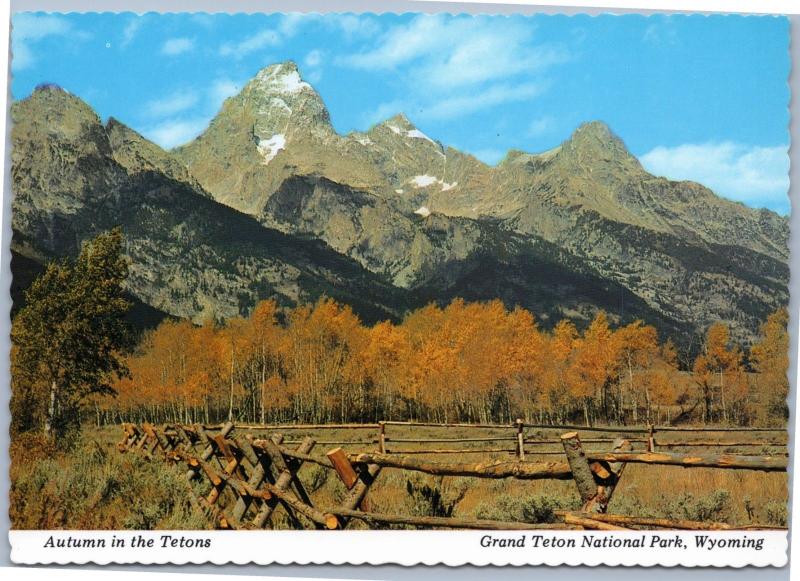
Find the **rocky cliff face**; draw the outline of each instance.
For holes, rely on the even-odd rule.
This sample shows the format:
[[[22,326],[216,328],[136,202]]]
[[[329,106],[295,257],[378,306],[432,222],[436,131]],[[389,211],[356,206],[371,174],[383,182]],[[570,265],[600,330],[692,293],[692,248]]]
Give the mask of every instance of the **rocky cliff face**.
[[[607,126],[596,121],[582,126],[561,146],[539,155],[514,150],[495,168],[426,136],[401,113],[362,133],[336,134],[323,101],[291,62],[266,67],[237,95],[228,99],[202,136],[173,152],[164,151],[112,118],[105,127],[86,104],[56,88],[43,88],[13,107],[14,249],[37,259],[71,251],[106,223],[124,222],[135,236],[130,253],[138,261],[130,287],[145,301],[168,312],[197,319],[214,312],[226,317],[246,310],[254,300],[275,294],[288,305],[320,292],[364,299],[373,313],[400,314],[405,308],[431,300],[503,298],[510,306],[521,304],[550,320],[566,315],[586,320],[601,307],[620,321],[640,317],[684,338],[717,320],[728,321],[739,339],[750,339],[768,313],[788,302],[788,220],[776,214],[727,201],[697,183],[671,181],[648,174]]]
[[[300,239],[265,227],[252,218],[211,199],[194,181],[170,153],[162,151],[116,121],[104,127],[89,106],[57,87],[44,87],[12,107],[13,251],[20,257],[41,263],[52,258],[77,254],[82,243],[103,230],[122,225],[126,241],[126,252],[131,262],[128,290],[138,300],[166,313],[199,321],[232,317],[247,312],[258,300],[272,297],[285,306],[313,300],[324,294],[352,304],[369,320],[394,316],[406,299],[382,279],[317,240]]]

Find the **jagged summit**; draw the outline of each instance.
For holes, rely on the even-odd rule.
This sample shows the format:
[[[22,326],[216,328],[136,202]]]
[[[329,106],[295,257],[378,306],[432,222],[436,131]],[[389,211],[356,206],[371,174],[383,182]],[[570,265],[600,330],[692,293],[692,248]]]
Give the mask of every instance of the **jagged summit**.
[[[389,132],[404,139],[418,139],[435,146],[439,153],[443,153],[443,148],[440,143],[436,141],[417,128],[409,119],[405,114],[401,112],[382,122],[374,126],[368,133],[374,136],[383,133]]]
[[[305,91],[316,93],[311,85],[302,79],[297,65],[292,61],[285,62],[271,65],[260,70],[251,82],[255,84],[259,89],[272,94],[276,93],[281,94],[293,95]]]
[[[69,92],[58,84],[50,82],[46,82],[38,84],[35,88],[33,92],[46,91],[58,91],[69,94]]]
[[[570,138],[562,144],[560,152],[569,157],[577,156],[582,163],[604,162],[612,162],[628,164],[636,168],[641,168],[639,162],[628,150],[622,139],[617,136],[606,123],[598,120],[581,124],[573,133]]]

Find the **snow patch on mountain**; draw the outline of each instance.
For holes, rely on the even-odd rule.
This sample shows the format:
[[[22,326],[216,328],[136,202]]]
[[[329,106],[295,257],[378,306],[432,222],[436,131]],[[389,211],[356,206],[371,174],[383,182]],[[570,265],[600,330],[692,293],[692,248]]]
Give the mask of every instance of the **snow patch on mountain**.
[[[425,206],[421,206],[421,207],[417,209],[414,213],[423,217],[428,217],[431,213],[431,211]]]
[[[425,174],[426,175],[419,175],[415,176],[409,180],[415,188],[425,188],[438,183],[441,187],[441,191],[447,191],[452,189],[457,186],[457,182],[448,183],[439,178]]]
[[[259,141],[257,146],[259,151],[264,158],[264,165],[268,164],[281,150],[285,149],[286,139],[284,134],[276,134],[266,140],[262,139]]]
[[[414,187],[418,188],[422,188],[427,187],[435,183],[440,182],[438,178],[426,174],[424,175],[419,175],[415,176],[410,180]]]
[[[372,145],[373,144],[372,140],[368,137],[366,136],[361,135],[357,136],[354,136],[355,141],[359,143],[364,146]]]
[[[271,67],[260,72],[256,77],[264,90],[272,93],[289,94],[289,95],[296,94],[306,89],[313,90],[310,85],[302,80],[297,70],[287,66],[282,65],[275,67]]]
[[[423,139],[435,144],[433,140],[421,131],[418,129],[409,130],[406,134],[407,136],[412,138]]]

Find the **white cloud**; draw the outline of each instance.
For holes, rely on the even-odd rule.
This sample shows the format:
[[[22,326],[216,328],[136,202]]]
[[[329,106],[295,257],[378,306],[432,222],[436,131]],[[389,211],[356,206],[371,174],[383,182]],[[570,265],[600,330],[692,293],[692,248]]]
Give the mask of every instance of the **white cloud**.
[[[336,27],[341,31],[348,42],[357,39],[363,39],[372,37],[380,31],[380,26],[374,18],[366,15],[343,14],[331,15],[323,21],[330,26]]]
[[[123,37],[119,47],[125,48],[134,40],[144,23],[145,17],[143,16],[134,16],[126,25],[123,31]]]
[[[12,23],[12,51],[13,55],[12,66],[14,70],[22,70],[32,65],[36,59],[32,46],[43,39],[52,36],[70,36],[77,39],[86,38],[83,34],[74,32],[72,26],[67,20],[57,16],[22,13],[14,16]]]
[[[441,90],[473,85],[509,77],[521,73],[537,72],[566,59],[565,52],[549,47],[541,47],[533,45],[533,29],[508,20],[473,17],[455,18],[444,15],[420,15],[407,24],[390,28],[379,40],[378,45],[371,50],[346,56],[340,59],[341,63],[355,68],[391,70],[403,65],[409,66],[409,76],[427,89],[431,87]]]
[[[168,117],[185,111],[195,106],[198,101],[198,97],[195,92],[187,91],[180,91],[160,99],[153,100],[146,103],[144,107],[144,114],[150,117]]]
[[[227,78],[220,78],[213,82],[209,90],[209,97],[214,105],[217,106],[221,105],[224,100],[236,94],[241,90],[242,84]]]
[[[718,143],[688,144],[671,147],[657,147],[640,158],[643,166],[652,173],[676,180],[691,180],[703,184],[722,196],[757,207],[767,207],[783,212],[788,211],[789,161],[787,146],[748,146],[727,141]]]
[[[161,53],[168,56],[176,56],[193,50],[195,42],[194,39],[182,37],[180,38],[171,38],[165,41],[161,49]]]
[[[248,37],[237,43],[227,43],[222,45],[219,53],[223,56],[232,56],[235,58],[241,58],[253,52],[269,47],[273,47],[280,44],[281,38],[277,31],[270,29],[266,29]]]
[[[418,114],[419,118],[441,120],[450,119],[470,114],[483,109],[507,103],[526,100],[534,98],[542,93],[544,89],[543,84],[525,83],[517,86],[507,85],[500,85],[491,87],[484,91],[453,96],[436,101]]]
[[[393,101],[383,103],[373,110],[364,112],[361,117],[362,125],[368,127],[385,120],[400,112],[409,110],[409,103],[401,100],[393,100]]]
[[[545,74],[549,68],[566,60],[568,56],[564,50],[535,43],[535,28],[514,20],[483,17],[455,17],[440,15],[418,15],[408,23],[391,27],[375,39],[366,50],[337,57],[336,64],[357,69],[389,71],[407,87],[401,106],[390,113],[413,112],[415,118],[439,121],[467,115],[497,105],[534,99],[550,86]],[[379,113],[388,112],[384,103],[377,111],[365,115],[365,119],[375,122]]]
[[[170,149],[188,142],[199,135],[208,125],[209,118],[192,118],[190,119],[170,119],[155,125],[146,128],[141,131],[142,135],[159,145],[163,148]]]
[[[320,65],[322,60],[322,54],[320,50],[314,49],[307,54],[303,62],[309,67],[316,67]]]
[[[528,126],[527,133],[528,137],[538,137],[544,135],[553,130],[556,121],[551,116],[544,116],[533,120]]]
[[[296,34],[301,25],[317,18],[317,15],[300,13],[289,13],[281,16],[278,26],[281,35],[286,38],[291,38]]]

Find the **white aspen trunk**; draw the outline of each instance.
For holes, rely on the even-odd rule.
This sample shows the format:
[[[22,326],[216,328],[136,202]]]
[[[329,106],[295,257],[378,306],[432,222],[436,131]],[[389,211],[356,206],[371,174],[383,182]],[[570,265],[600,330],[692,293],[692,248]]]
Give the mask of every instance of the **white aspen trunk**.
[[[48,408],[45,420],[45,432],[49,437],[52,433],[54,416],[55,416],[55,405],[56,401],[57,385],[55,380],[53,380],[50,387]]]

